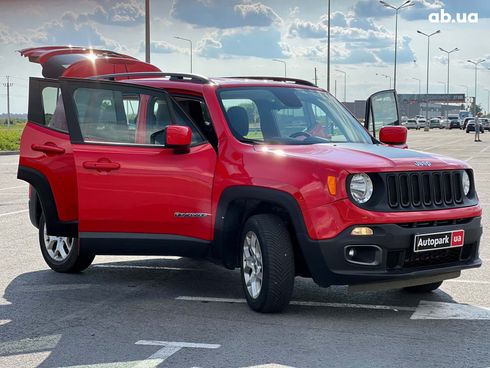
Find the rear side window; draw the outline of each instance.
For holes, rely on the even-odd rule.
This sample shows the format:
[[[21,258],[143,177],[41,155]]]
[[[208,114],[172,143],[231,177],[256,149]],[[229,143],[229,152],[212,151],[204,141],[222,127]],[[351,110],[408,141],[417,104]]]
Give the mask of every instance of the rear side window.
[[[48,80],[40,80],[32,78],[30,82],[29,110],[28,117],[29,121],[49,128],[68,133],[68,129],[64,106],[60,88],[56,82]]]

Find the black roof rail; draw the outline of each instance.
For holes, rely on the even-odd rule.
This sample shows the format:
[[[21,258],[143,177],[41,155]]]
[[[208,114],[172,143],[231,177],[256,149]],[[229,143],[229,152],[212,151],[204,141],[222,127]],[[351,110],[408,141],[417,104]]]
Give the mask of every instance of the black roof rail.
[[[255,80],[274,81],[294,84],[308,86],[317,87],[315,84],[309,81],[295,78],[280,77],[260,76],[235,76],[233,77],[225,77],[223,78],[230,79],[246,79]]]
[[[206,77],[199,75],[195,74],[177,73],[153,72],[134,72],[132,73],[120,73],[100,75],[94,76],[88,79],[98,79],[115,80],[115,78],[128,77],[140,78],[163,77],[168,77],[170,81],[179,81],[195,83],[202,84],[208,84],[212,82]]]

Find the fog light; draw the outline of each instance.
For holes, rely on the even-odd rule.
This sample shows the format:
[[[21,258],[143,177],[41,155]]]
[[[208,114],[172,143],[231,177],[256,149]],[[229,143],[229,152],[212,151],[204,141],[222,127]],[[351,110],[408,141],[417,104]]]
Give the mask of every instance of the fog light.
[[[351,235],[356,236],[370,236],[374,234],[373,230],[371,228],[367,227],[356,227],[351,231]]]
[[[370,266],[377,266],[381,264],[382,260],[382,250],[379,246],[375,245],[346,245],[344,252],[345,260],[350,263],[359,265]]]

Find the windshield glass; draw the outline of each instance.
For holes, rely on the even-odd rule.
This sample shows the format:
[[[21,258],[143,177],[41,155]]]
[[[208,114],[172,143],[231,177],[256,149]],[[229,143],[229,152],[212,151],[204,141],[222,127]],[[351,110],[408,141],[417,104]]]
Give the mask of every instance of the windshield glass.
[[[229,127],[237,139],[242,141],[261,142],[272,144],[304,144],[327,143],[372,143],[372,139],[361,124],[334,98],[325,92],[306,89],[283,87],[245,87],[247,88],[225,89],[219,90],[219,95]]]

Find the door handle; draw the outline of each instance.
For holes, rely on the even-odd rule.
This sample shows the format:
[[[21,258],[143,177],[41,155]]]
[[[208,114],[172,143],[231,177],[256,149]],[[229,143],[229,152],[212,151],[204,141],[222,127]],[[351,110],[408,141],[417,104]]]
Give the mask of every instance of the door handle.
[[[95,161],[85,161],[87,162],[83,162],[83,167],[86,169],[96,170],[103,171],[109,171],[116,170],[120,168],[120,164],[115,162]]]
[[[33,151],[44,152],[42,153],[51,154],[61,154],[65,153],[65,149],[61,147],[57,146],[53,144],[45,143],[47,144],[33,144],[31,147]]]

